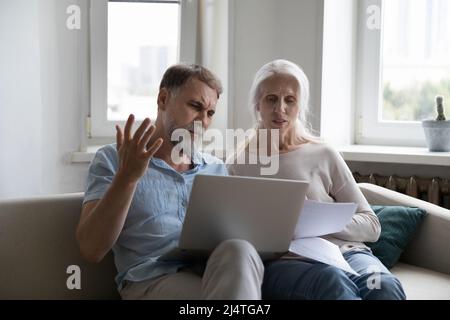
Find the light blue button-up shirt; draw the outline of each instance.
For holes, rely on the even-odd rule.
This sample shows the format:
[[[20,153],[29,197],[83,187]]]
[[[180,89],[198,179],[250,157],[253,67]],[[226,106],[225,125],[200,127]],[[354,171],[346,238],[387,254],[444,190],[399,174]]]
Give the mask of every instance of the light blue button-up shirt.
[[[187,264],[181,261],[158,261],[159,257],[177,246],[195,174],[222,175],[227,175],[227,169],[221,160],[210,155],[202,153],[197,153],[194,159],[195,166],[191,170],[181,173],[177,172],[164,161],[157,158],[152,158],[149,163],[149,168],[138,184],[122,231],[117,241],[113,247],[115,262],[118,272],[116,282],[120,291],[124,280],[133,281],[142,281],[169,273],[173,273]],[[99,149],[89,167],[84,203],[89,201],[101,199],[108,189],[118,169],[118,156],[115,143]]]

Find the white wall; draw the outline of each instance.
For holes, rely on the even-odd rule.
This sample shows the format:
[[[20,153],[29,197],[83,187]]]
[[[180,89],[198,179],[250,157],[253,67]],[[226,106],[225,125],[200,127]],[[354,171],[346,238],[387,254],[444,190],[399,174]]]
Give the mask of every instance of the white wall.
[[[40,8],[41,72],[41,85],[43,112],[42,116],[43,132],[43,138],[45,151],[44,164],[42,170],[45,177],[43,184],[43,193],[71,192],[83,190],[88,165],[75,165],[69,162],[71,152],[78,150],[82,141],[83,125],[83,115],[87,114],[89,105],[88,32],[88,0],[39,0]],[[66,10],[72,3],[81,7],[81,30],[69,30],[66,26],[67,15]]]
[[[223,89],[223,93],[220,98],[216,107],[216,112],[211,127],[225,132],[228,127],[228,91],[228,74],[229,70],[228,59],[228,40],[229,34],[228,15],[229,11],[228,6],[228,1],[218,0],[207,0],[200,3],[203,11],[201,25],[202,36],[200,48],[197,48],[197,62],[212,70],[221,80]]]
[[[330,144],[341,145],[349,145],[353,143],[354,139],[354,111],[355,63],[356,53],[355,49],[356,31],[356,11],[357,7],[356,0],[325,0],[324,11],[323,58],[322,76],[321,133],[321,137]]]
[[[38,38],[38,29],[37,0],[20,0],[16,1],[1,1],[0,6],[0,42],[1,46],[0,55],[0,153],[0,195],[3,196],[36,193],[40,191],[40,186],[34,182],[41,180],[41,172],[35,169],[42,166],[42,156],[41,147],[42,141],[41,104],[40,81],[40,56]]]
[[[315,130],[320,130],[321,78],[322,56],[323,10],[323,0],[233,0],[230,9],[230,34],[231,51],[230,55],[231,71],[229,77],[230,98],[229,127],[248,129],[253,123],[252,116],[247,106],[248,94],[254,74],[264,64],[272,60],[281,58],[290,60],[302,66],[310,81],[311,91],[311,112],[313,116],[310,120]]]
[[[2,151],[0,159],[0,198],[20,197],[32,195],[71,192],[83,190],[88,165],[74,165],[69,162],[69,153],[78,149],[82,140],[82,114],[87,111],[88,84],[87,35],[87,0],[2,0],[0,4],[0,71],[0,105],[1,109],[0,124],[0,147]],[[66,27],[66,8],[72,4],[80,5],[82,12],[82,30],[69,31]]]

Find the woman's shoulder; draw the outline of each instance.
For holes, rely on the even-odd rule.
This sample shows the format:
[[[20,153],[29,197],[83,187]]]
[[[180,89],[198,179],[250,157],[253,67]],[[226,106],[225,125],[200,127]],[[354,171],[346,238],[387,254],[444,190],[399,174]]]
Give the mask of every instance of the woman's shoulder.
[[[305,144],[303,150],[304,148],[305,152],[309,152],[317,154],[321,156],[331,157],[335,157],[339,154],[337,150],[332,146],[325,142],[309,142]]]
[[[298,154],[297,152],[297,157],[305,158],[305,157],[310,159],[310,161],[314,161],[318,163],[325,164],[329,167],[334,167],[339,166],[344,162],[342,157],[336,148],[329,144],[325,142],[321,142],[317,143],[309,142],[302,148],[300,148]]]

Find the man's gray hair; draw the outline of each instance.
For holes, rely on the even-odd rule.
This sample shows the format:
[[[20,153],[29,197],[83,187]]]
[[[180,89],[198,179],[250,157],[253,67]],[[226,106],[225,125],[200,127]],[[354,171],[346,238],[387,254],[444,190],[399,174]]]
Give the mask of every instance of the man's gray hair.
[[[177,64],[168,68],[164,74],[160,84],[160,89],[165,88],[170,92],[176,91],[182,87],[189,79],[194,78],[206,84],[217,92],[217,99],[223,91],[222,86],[220,81],[211,71],[206,68],[199,65],[191,64]]]

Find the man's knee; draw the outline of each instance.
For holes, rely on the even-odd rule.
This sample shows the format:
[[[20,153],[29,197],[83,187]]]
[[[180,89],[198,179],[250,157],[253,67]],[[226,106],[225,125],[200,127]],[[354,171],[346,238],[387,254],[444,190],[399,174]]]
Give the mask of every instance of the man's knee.
[[[249,255],[253,255],[257,254],[256,250],[252,244],[245,240],[237,239],[231,239],[224,241],[218,245],[214,252],[215,253],[223,255],[232,255],[238,257],[245,257]]]
[[[222,242],[214,251],[213,254],[215,258],[221,260],[222,263],[238,265],[244,265],[253,264],[257,271],[263,273],[264,271],[264,266],[256,250],[252,244],[245,240],[237,239],[231,239]]]
[[[242,240],[228,240],[221,243],[214,251],[208,261],[203,279],[204,283],[203,288],[205,293],[205,297],[219,299],[261,299],[261,286],[264,274],[264,266],[258,254],[255,249],[249,242]]]

